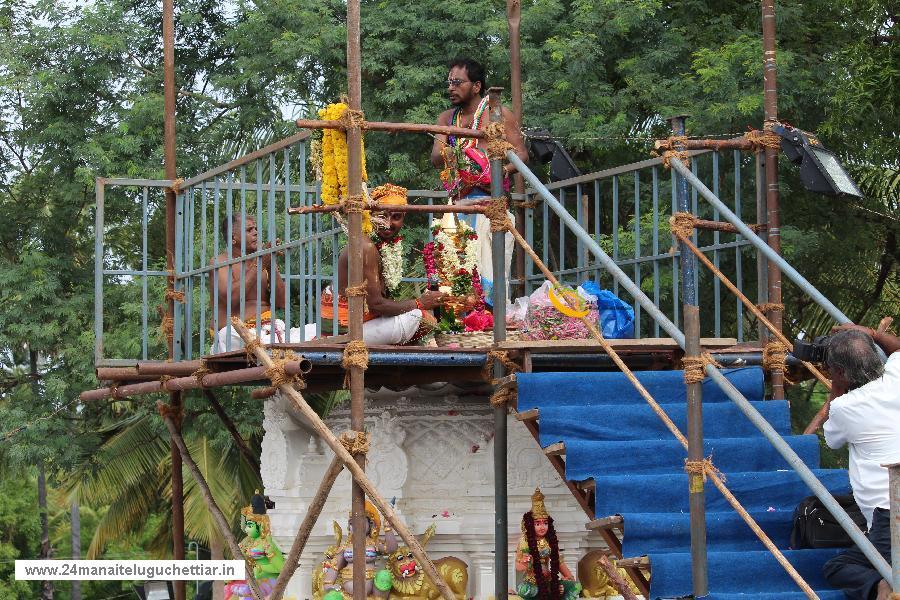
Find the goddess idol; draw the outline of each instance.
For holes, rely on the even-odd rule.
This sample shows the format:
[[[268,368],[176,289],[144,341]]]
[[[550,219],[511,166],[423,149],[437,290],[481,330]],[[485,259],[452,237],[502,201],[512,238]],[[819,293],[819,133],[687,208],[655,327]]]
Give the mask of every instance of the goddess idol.
[[[542,493],[538,487],[532,497],[532,510],[524,514],[521,523],[522,535],[517,547],[515,565],[516,571],[524,574],[523,581],[518,585],[517,594],[525,600],[573,600],[579,596],[582,587],[575,579],[568,567],[560,558],[557,536],[552,519],[546,510]]]

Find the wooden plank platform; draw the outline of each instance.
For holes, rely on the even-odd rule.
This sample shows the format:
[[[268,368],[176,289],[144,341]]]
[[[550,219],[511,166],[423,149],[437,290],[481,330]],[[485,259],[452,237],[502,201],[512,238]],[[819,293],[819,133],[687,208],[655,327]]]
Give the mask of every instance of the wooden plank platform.
[[[530,409],[522,412],[518,412],[515,414],[517,421],[534,421],[539,419],[539,413],[538,409]]]
[[[624,522],[623,516],[618,515],[613,515],[611,516],[593,520],[585,524],[585,529],[590,530],[607,530],[613,528],[621,528]]]
[[[559,442],[546,447],[543,450],[546,456],[565,456],[565,443]]]
[[[649,556],[644,556],[627,558],[623,558],[616,561],[616,566],[623,568],[650,568],[650,561]]]

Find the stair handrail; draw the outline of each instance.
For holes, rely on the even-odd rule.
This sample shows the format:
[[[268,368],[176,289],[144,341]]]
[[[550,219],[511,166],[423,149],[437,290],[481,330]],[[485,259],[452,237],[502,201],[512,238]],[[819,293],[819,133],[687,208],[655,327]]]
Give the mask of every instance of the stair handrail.
[[[891,580],[891,567],[838,502],[781,436],[735,387],[717,367],[706,364],[705,372],[773,446],[823,504],[883,578]],[[514,152],[507,151],[506,156],[557,216],[599,261],[616,280],[678,344],[682,349],[685,345],[685,335],[622,270],[615,262],[579,224],[547,189],[540,180]],[[691,173],[678,158],[672,157],[669,163],[681,174],[743,234],[755,245],[754,238],[765,247],[756,246],[770,259],[774,261],[791,280],[801,287],[834,318],[843,324],[851,321],[813,286],[767,245]]]

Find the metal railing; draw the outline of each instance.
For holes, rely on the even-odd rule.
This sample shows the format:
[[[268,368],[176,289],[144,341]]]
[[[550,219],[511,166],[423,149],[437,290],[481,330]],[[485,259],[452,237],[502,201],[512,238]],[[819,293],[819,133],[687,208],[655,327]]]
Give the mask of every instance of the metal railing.
[[[663,169],[661,159],[649,159],[545,185],[557,201],[593,239],[599,243],[619,267],[629,272],[631,281],[648,293],[673,322],[680,323],[678,251],[669,251],[674,244],[669,232],[668,218],[677,210],[673,172]],[[592,278],[620,296],[622,286],[586,250],[585,243],[571,234],[535,189],[530,188],[526,196],[538,206],[527,203],[525,238],[559,279],[573,283]],[[731,210],[752,222],[756,215],[757,181],[755,156],[736,152],[692,151],[691,169],[694,175],[709,183],[716,192],[727,190],[731,200]],[[717,267],[728,273],[740,290],[757,288],[756,254],[743,236],[716,231],[694,233],[694,241]],[[719,280],[710,277],[712,286],[701,295],[701,305],[714,315],[703,334],[715,337],[732,336],[743,342],[746,338],[744,309],[740,301],[725,303]],[[640,303],[631,296],[630,301],[635,312],[635,337],[660,336],[660,327],[642,309]],[[719,211],[699,204],[696,191],[691,199],[692,212],[696,217],[718,221]],[[535,271],[533,261],[526,258],[526,293],[543,283],[543,276]],[[700,286],[700,274],[695,272],[695,288]]]
[[[886,580],[892,581],[892,568],[869,540],[799,456],[746,398],[732,385],[721,371],[708,363],[705,367],[706,373],[741,411],[760,431],[829,511],[870,562]],[[508,152],[507,157],[542,196],[546,204],[585,245],[608,271],[643,307],[650,315],[681,347],[685,348],[685,336],[675,323],[669,319],[577,222],[552,194],[513,152]],[[723,217],[740,230],[749,241],[770,260],[776,263],[802,290],[840,322],[847,322],[847,318],[829,301],[782,258],[770,250],[766,244],[733,213],[677,158],[673,158],[669,164],[681,175],[707,200],[721,212]]]
[[[314,325],[316,335],[337,335],[337,321],[323,327],[320,303],[327,286],[335,290],[339,250],[347,239],[329,214],[288,215],[288,208],[318,203],[319,186],[308,173],[308,132],[302,132],[179,183],[177,199],[175,270],[176,309],[171,329],[176,359],[192,359],[210,352],[211,333],[226,327],[219,315],[219,304],[232,305],[230,288],[219,294],[218,279],[210,276],[215,270],[237,265],[237,310],[260,324],[259,304],[246,313],[246,279],[248,267],[257,267],[273,255],[285,288],[281,298],[274,280],[265,291],[258,279],[255,295],[276,309],[287,330]],[[95,361],[98,366],[120,366],[143,360],[165,358],[165,325],[155,308],[162,299],[166,275],[164,250],[161,242],[163,191],[173,183],[167,180],[97,178],[95,293]],[[671,174],[661,169],[660,159],[650,159],[547,185],[572,218],[612,255],[615,263],[630,272],[630,280],[646,291],[675,324],[680,320],[677,253],[670,253],[672,242],[667,223],[675,201]],[[610,288],[635,307],[637,336],[660,336],[660,327],[633,296],[591,255],[584,242],[571,234],[533,188],[526,193],[526,208],[525,236],[561,280],[576,284],[589,277]],[[756,182],[753,159],[738,153],[695,152],[692,171],[716,190],[728,189],[733,211],[746,217],[755,213]],[[755,255],[744,236],[704,230],[694,240],[741,289],[757,289]],[[707,335],[747,338],[743,306],[723,301],[718,279],[699,289],[701,306],[714,314]],[[419,253],[422,244],[431,240],[431,214],[408,214],[406,227],[407,247],[405,284],[421,287],[425,281]],[[248,253],[244,233],[237,248],[231,246],[233,217],[252,217],[258,222],[258,251]],[[447,195],[444,191],[409,190],[410,203],[445,204]],[[140,340],[121,335],[107,324],[132,318],[141,320]],[[543,280],[528,258],[524,284],[528,294]],[[718,219],[718,211],[702,210],[693,196],[697,216]],[[337,298],[333,296],[333,311],[337,314]],[[131,233],[140,223],[140,236]],[[524,282],[512,278],[513,287]],[[224,341],[230,350],[230,335]]]

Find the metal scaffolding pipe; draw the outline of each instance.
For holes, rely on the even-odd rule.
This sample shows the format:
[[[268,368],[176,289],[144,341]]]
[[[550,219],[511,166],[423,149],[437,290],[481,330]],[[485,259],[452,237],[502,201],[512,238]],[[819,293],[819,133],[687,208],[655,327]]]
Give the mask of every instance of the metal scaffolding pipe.
[[[495,588],[494,597],[500,600],[505,600],[508,596],[509,563],[508,550],[507,455],[507,407],[504,402],[494,406],[494,449],[495,529]],[[493,312],[494,322],[493,337],[495,345],[506,340],[505,308],[507,300],[506,285],[505,233],[492,231],[491,236],[493,279]],[[491,159],[491,193],[494,198],[500,198],[503,194],[503,167],[501,159]],[[501,88],[492,86],[489,90],[491,123],[502,123]],[[500,380],[505,374],[505,369],[501,361],[495,361],[493,369],[493,377]]]
[[[717,368],[707,365],[706,372],[767,439],[819,499],[884,578],[890,581],[891,567],[822,484],[794,451],[751,404],[727,379]],[[511,150],[506,156],[519,170],[555,213],[585,245],[618,282],[681,347],[685,346],[685,335],[656,306],[604,251],[595,240],[580,227],[576,221],[517,156]],[[754,233],[722,203],[675,157],[669,162],[696,187],[698,183],[709,196],[703,195],[750,240],[757,239]],[[762,244],[769,259],[783,262],[790,270],[782,268],[785,273],[792,272],[821,298],[821,294],[766,245]],[[824,302],[843,318],[842,322],[850,321],[835,307],[823,297]]]
[[[778,269],[833,318],[840,324],[853,322],[764,241],[748,226],[701,181],[697,178],[683,162],[674,157],[670,161],[670,165],[681,175],[729,222],[755,247],[770,261],[776,263]]]

